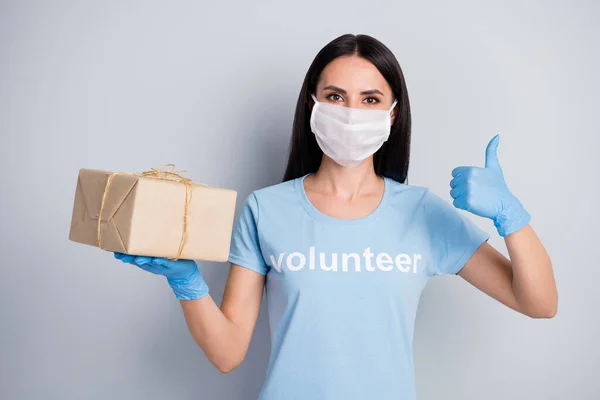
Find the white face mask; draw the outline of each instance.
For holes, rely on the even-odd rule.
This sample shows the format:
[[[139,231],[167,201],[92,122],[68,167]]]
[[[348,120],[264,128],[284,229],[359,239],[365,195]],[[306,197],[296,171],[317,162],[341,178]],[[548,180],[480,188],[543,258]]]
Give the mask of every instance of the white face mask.
[[[397,99],[388,110],[375,110],[351,108],[318,101],[312,93],[311,95],[315,103],[312,109],[310,121],[311,130],[315,135],[318,145],[325,154],[339,164],[346,167],[354,167],[378,150],[389,137],[391,126],[391,117],[390,113],[397,103]]]

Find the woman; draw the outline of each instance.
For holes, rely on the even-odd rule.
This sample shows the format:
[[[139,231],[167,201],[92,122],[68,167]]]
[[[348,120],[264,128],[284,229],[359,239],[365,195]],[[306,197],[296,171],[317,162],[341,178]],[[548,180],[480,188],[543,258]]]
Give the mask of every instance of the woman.
[[[530,215],[506,186],[496,155],[499,137],[495,136],[487,147],[485,167],[456,167],[450,185],[454,206],[493,220],[499,234],[504,237],[511,259],[506,258],[486,242],[489,236],[429,189],[406,184],[409,156],[411,117],[407,91],[401,68],[391,51],[376,39],[365,35],[342,35],[323,48],[310,66],[299,95],[295,114],[289,159],[283,182],[253,192],[246,198],[232,235],[230,257],[231,267],[220,309],[215,303],[194,261],[115,255],[119,259],[165,277],[181,303],[190,333],[212,363],[223,373],[230,372],[244,360],[255,325],[265,287],[267,295],[272,345],[266,378],[259,399],[415,399],[412,343],[413,331],[419,296],[431,276],[455,273],[508,307],[534,318],[553,318],[557,309],[557,294],[550,259],[529,223]]]

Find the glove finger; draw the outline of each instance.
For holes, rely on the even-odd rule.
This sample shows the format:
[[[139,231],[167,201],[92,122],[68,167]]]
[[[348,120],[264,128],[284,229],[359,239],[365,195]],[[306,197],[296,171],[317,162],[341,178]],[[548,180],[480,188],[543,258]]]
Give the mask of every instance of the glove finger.
[[[148,263],[141,264],[133,263],[133,264],[141,269],[150,272],[154,272],[152,271],[153,267],[152,264]]]
[[[464,187],[465,186],[461,185],[454,188],[450,191],[450,196],[454,199],[456,199],[461,196],[464,192]]]
[[[156,257],[151,260],[154,265],[162,267],[167,270],[174,268],[177,262],[177,261],[170,260],[166,258],[158,257]]]
[[[139,266],[142,265],[146,264],[150,264],[152,262],[152,258],[151,257],[141,256],[136,256],[134,260],[134,263]]]
[[[124,254],[121,258],[121,261],[124,263],[133,263],[135,256],[131,255]]]
[[[119,259],[119,260],[123,258],[124,254],[119,252],[114,252],[114,258]]]
[[[456,168],[452,171],[452,175],[454,178],[461,177],[467,178],[472,177],[480,176],[481,172],[485,173],[486,169],[481,167],[473,166],[460,166]]]
[[[156,265],[151,262],[151,257],[143,257],[143,258],[138,261],[140,262],[135,262],[131,264],[135,265],[141,269],[148,272],[159,275],[164,275],[164,268]]]
[[[452,172],[452,176],[455,178],[462,175],[467,175],[473,167],[467,166],[460,166],[455,168],[454,168]]]
[[[459,176],[454,178],[450,181],[450,186],[451,188],[455,188],[461,184],[466,181],[466,177],[463,176]]]

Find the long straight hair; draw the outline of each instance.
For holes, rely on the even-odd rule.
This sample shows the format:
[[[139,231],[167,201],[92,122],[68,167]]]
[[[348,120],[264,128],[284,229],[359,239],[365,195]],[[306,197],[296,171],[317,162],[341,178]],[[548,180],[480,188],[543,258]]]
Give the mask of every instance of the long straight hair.
[[[408,171],[410,150],[411,116],[408,94],[402,70],[395,56],[383,43],[368,35],[345,34],[333,40],[320,50],[308,70],[300,91],[295,112],[287,166],[283,180],[284,182],[317,171],[320,165],[323,154],[310,127],[310,96],[315,90],[321,72],[331,61],[341,56],[357,55],[371,62],[380,72],[390,86],[394,96],[398,101],[396,108],[396,113],[388,139],[374,155],[374,170],[377,175],[389,177],[401,183],[405,183]]]

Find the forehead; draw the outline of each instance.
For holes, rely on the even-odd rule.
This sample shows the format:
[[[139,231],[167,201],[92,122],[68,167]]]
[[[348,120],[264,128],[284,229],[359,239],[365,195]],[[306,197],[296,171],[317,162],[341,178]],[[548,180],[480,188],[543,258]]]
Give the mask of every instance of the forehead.
[[[383,76],[375,66],[369,61],[356,55],[339,57],[330,62],[323,70],[320,75],[317,85],[317,91],[326,86],[331,85],[337,86],[350,92],[359,92],[365,90],[378,89],[384,93],[391,93],[391,89]]]

